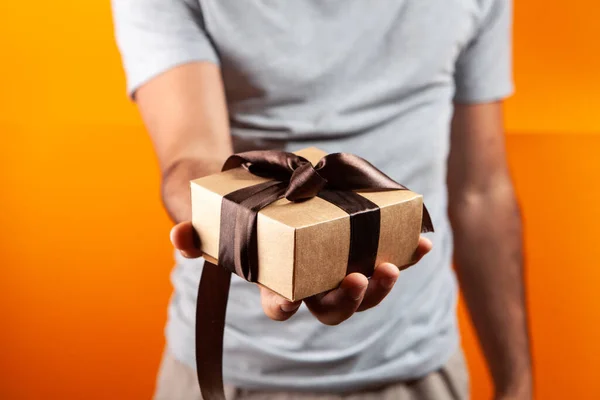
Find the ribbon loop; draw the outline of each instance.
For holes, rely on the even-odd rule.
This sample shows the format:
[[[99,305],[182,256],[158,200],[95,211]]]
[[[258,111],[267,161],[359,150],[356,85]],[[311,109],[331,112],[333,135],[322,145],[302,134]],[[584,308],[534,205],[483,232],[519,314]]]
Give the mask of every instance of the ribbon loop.
[[[388,176],[364,159],[355,155],[346,153],[334,153],[323,157],[315,167],[319,174],[329,182],[329,189],[349,191],[350,190],[374,191],[397,190],[407,190],[407,188],[401,185]]]
[[[310,163],[305,163],[295,169],[290,180],[290,183],[286,191],[285,196],[287,200],[295,202],[309,199],[316,196],[328,183],[315,169]]]
[[[267,151],[251,151],[235,154],[229,157],[223,165],[222,171],[226,171],[240,166],[245,168],[250,172],[255,175],[281,181],[288,181],[291,177],[295,169],[304,164],[311,163],[304,158],[292,153],[272,150]]]

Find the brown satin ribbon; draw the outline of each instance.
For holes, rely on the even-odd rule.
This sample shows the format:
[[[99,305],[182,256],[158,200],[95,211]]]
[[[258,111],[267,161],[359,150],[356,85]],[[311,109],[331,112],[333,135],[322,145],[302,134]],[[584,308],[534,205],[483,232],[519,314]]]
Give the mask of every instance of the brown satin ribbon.
[[[347,153],[338,153],[324,156],[315,167],[307,160],[292,153],[277,151],[251,151],[231,156],[224,164],[222,171],[244,166],[253,174],[272,179],[266,182],[237,190],[224,196],[222,201],[219,249],[219,267],[206,261],[199,286],[196,314],[196,363],[198,380],[204,400],[225,400],[222,375],[223,338],[227,300],[232,272],[251,282],[256,282],[258,270],[257,237],[257,217],[259,210],[284,197],[291,202],[303,201],[317,196],[337,206],[350,215],[350,246],[347,273],[358,272],[371,276],[374,271],[379,239],[380,215],[377,205],[353,191],[407,190],[362,158]],[[421,232],[433,232],[433,226],[427,209],[424,205]]]

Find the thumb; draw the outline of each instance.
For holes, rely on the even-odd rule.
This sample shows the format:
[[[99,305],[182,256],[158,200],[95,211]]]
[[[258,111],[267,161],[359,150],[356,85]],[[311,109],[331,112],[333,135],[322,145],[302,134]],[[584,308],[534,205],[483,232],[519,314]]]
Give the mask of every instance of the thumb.
[[[200,240],[196,231],[190,221],[186,221],[176,225],[171,229],[170,238],[173,245],[185,258],[197,258],[202,256],[202,252],[200,249]]]
[[[278,294],[264,287],[259,286],[261,293],[261,301],[264,312],[270,318],[276,321],[284,321],[288,319],[296,313],[302,302],[301,301],[291,302]]]

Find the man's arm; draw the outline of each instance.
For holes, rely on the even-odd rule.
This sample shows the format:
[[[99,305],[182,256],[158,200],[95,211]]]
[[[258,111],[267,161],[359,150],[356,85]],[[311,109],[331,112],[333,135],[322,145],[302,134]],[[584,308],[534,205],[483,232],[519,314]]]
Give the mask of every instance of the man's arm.
[[[221,75],[217,65],[206,62],[192,62],[169,70],[143,84],[135,93],[137,103],[143,119],[152,139],[161,169],[163,201],[166,209],[176,224],[171,233],[171,239],[174,245],[185,257],[196,258],[202,256],[197,236],[191,224],[190,180],[219,171],[222,164],[232,151],[226,105]],[[338,288],[320,296],[315,296],[305,301],[311,312],[322,322],[329,325],[339,324],[357,312],[376,306],[390,292],[398,277],[399,269],[387,262],[377,267],[371,279],[357,273],[347,275]],[[271,319],[282,320],[290,318],[297,310],[301,302],[291,302],[261,286],[261,298],[264,311]],[[416,258],[423,257],[431,248],[431,241],[421,237]]]
[[[524,290],[521,218],[506,160],[501,102],[475,105],[456,105],[452,126],[448,179],[449,189],[449,214],[455,237],[455,257],[456,269],[462,290],[494,381],[497,398],[529,399],[532,393],[531,366]]]
[[[225,159],[232,153],[232,149],[225,98],[219,66],[208,62],[194,62],[177,67],[158,76],[139,88],[136,93],[136,101],[146,127],[152,140],[159,163],[162,176],[161,187],[164,206],[171,217],[177,223],[191,220],[191,207],[189,181],[202,176],[218,172]]]

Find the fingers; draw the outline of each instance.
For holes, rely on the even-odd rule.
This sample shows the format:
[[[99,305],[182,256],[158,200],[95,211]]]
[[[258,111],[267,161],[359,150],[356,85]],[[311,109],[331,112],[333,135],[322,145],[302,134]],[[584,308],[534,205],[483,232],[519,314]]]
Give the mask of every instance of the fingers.
[[[264,312],[270,318],[277,321],[285,321],[295,314],[301,304],[301,301],[291,302],[274,292],[264,287],[259,287],[261,292],[261,301]]]
[[[420,261],[424,256],[432,250],[433,245],[431,241],[427,237],[420,236],[417,248],[413,255],[413,262],[403,267],[402,266],[402,270],[414,265]]]
[[[351,274],[346,277],[339,288],[324,295],[314,296],[305,300],[308,308],[319,321],[328,325],[336,325],[351,317],[354,313],[367,310],[378,305],[391,291],[399,276],[399,268],[389,263],[383,263],[376,268],[370,280],[360,274]],[[413,257],[414,262],[410,265],[417,264],[432,248],[432,242],[427,238],[421,236]]]
[[[364,311],[377,305],[389,294],[397,280],[399,275],[399,269],[395,265],[388,263],[383,263],[376,268],[370,280],[363,300],[356,312]]]
[[[356,272],[345,277],[338,288],[320,296],[314,296],[305,300],[306,305],[313,315],[322,323],[328,325],[337,325],[351,317],[358,308],[363,300],[368,284],[368,279],[363,275]]]
[[[200,249],[200,241],[197,233],[193,227],[191,222],[187,221],[178,224],[173,227],[170,233],[170,238],[173,245],[185,258],[197,258],[203,255]]]
[[[346,276],[338,288],[324,294],[314,296],[304,300],[308,308],[319,321],[327,325],[337,325],[349,318],[357,311],[363,311],[376,306],[389,294],[398,278],[400,270],[395,266],[385,262],[376,268],[370,281],[363,274],[355,273]],[[197,258],[202,256],[200,249],[200,240],[190,221],[176,224],[170,232],[171,243],[185,258]],[[264,312],[270,318],[277,321],[285,321],[295,314],[302,302],[292,302],[273,292],[261,286],[261,301]],[[410,266],[422,259],[432,248],[432,241],[421,236],[413,257],[414,262]]]
[[[433,244],[430,239],[426,238],[427,237],[420,236],[419,241],[417,248],[413,257],[416,260],[415,263],[419,261],[428,253],[432,250],[433,246]]]

